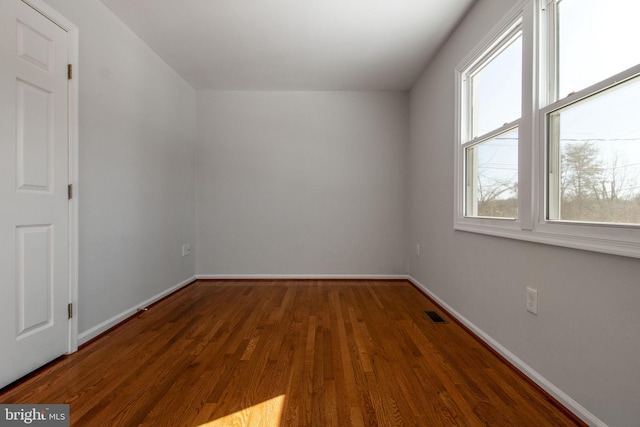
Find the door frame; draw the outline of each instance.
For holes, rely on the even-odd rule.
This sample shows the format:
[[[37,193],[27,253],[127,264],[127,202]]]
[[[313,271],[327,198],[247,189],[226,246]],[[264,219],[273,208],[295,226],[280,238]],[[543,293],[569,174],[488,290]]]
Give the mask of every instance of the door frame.
[[[68,63],[72,65],[72,77],[68,82],[68,146],[69,182],[73,187],[73,196],[69,202],[69,246],[68,250],[69,256],[68,274],[69,280],[69,299],[68,303],[73,304],[73,314],[69,322],[68,347],[67,355],[78,350],[78,276],[79,266],[78,262],[79,248],[78,242],[79,194],[78,176],[79,162],[78,131],[79,127],[78,114],[79,74],[79,28],[62,15],[56,11],[42,0],[21,0],[67,32],[68,36],[67,53]]]

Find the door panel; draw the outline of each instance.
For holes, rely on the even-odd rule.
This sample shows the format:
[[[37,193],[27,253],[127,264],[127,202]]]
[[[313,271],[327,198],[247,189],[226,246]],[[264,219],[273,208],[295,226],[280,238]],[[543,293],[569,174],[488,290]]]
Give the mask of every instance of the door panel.
[[[52,188],[53,159],[54,127],[53,129],[54,103],[55,99],[52,93],[44,89],[32,85],[22,80],[17,80],[17,186],[17,191],[36,191],[51,192]]]
[[[17,228],[16,244],[17,262],[17,302],[16,311],[18,328],[17,333],[17,340],[25,338],[33,334],[53,326],[53,258],[52,247],[53,239],[52,225],[45,226],[21,226]]]
[[[50,74],[54,71],[53,53],[55,52],[55,46],[52,40],[24,22],[17,21],[17,54],[18,58],[28,61]]]
[[[68,81],[67,77],[68,49],[67,32],[20,0],[3,2],[0,13],[4,25],[11,18],[13,35],[0,44],[0,92],[6,94],[12,85],[12,96],[0,97],[0,111],[6,111],[13,120],[3,121],[0,130],[0,158],[4,158],[0,175],[0,283],[0,388],[69,351],[69,322],[66,308],[70,300],[69,263],[69,205],[67,187],[69,181]]]

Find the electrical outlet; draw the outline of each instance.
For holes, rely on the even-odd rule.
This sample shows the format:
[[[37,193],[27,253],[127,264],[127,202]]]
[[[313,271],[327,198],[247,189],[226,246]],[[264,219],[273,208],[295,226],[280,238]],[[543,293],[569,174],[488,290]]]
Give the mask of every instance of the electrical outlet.
[[[527,311],[537,315],[538,305],[538,291],[535,289],[528,287],[526,289],[526,305]]]
[[[182,256],[186,256],[190,255],[191,251],[191,247],[190,244],[186,244],[182,245]]]

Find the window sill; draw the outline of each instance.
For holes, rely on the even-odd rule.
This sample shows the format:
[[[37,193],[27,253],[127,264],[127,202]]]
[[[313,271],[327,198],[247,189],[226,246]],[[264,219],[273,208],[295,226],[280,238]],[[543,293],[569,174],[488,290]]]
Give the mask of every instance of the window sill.
[[[563,223],[539,223],[530,231],[517,226],[518,222],[505,220],[503,224],[482,222],[474,220],[457,221],[454,226],[456,230],[525,241],[607,254],[636,258],[640,258],[640,230],[634,227],[607,227],[588,225],[575,225]],[[575,234],[576,229],[582,229],[582,234]],[[605,236],[605,232],[611,234]],[[622,235],[626,235],[623,239]]]

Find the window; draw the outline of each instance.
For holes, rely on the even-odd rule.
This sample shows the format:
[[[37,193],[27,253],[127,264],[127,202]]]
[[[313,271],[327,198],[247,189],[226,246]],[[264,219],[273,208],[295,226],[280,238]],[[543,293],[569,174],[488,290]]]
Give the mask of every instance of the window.
[[[640,50],[636,47],[640,31],[635,19],[640,13],[640,2],[633,0],[613,0],[603,3],[599,0],[521,0],[513,10],[457,68],[457,116],[455,219],[456,229],[630,256],[640,257]]]
[[[606,4],[599,0],[546,0],[549,4],[544,11],[552,18],[548,36],[552,45],[556,47],[556,53],[552,48],[548,53],[552,54],[550,71],[557,72],[553,83],[558,89],[554,91],[557,98],[562,98],[573,92],[579,91],[640,63],[640,51],[637,47],[637,41],[640,37],[640,28],[636,22],[640,7],[635,0],[607,0]]]
[[[547,34],[554,47],[549,53],[549,107],[543,110],[547,131],[546,140],[548,155],[547,220],[627,224],[640,224],[640,80],[626,70],[640,63],[640,53],[636,42],[640,37],[640,28],[633,18],[640,9],[635,2],[620,0],[608,1],[605,8],[599,0],[557,0],[549,5],[550,23]],[[608,79],[617,76],[613,82]]]
[[[547,219],[573,221],[607,223],[640,224],[640,79],[636,77],[596,94],[553,111],[547,114],[549,156],[548,163],[548,206]]]
[[[465,193],[464,215],[470,217],[517,218],[518,176],[518,130],[522,107],[522,35],[521,20],[519,19],[505,31],[462,72],[464,99],[468,121],[464,124],[462,146],[464,153],[464,167]]]

